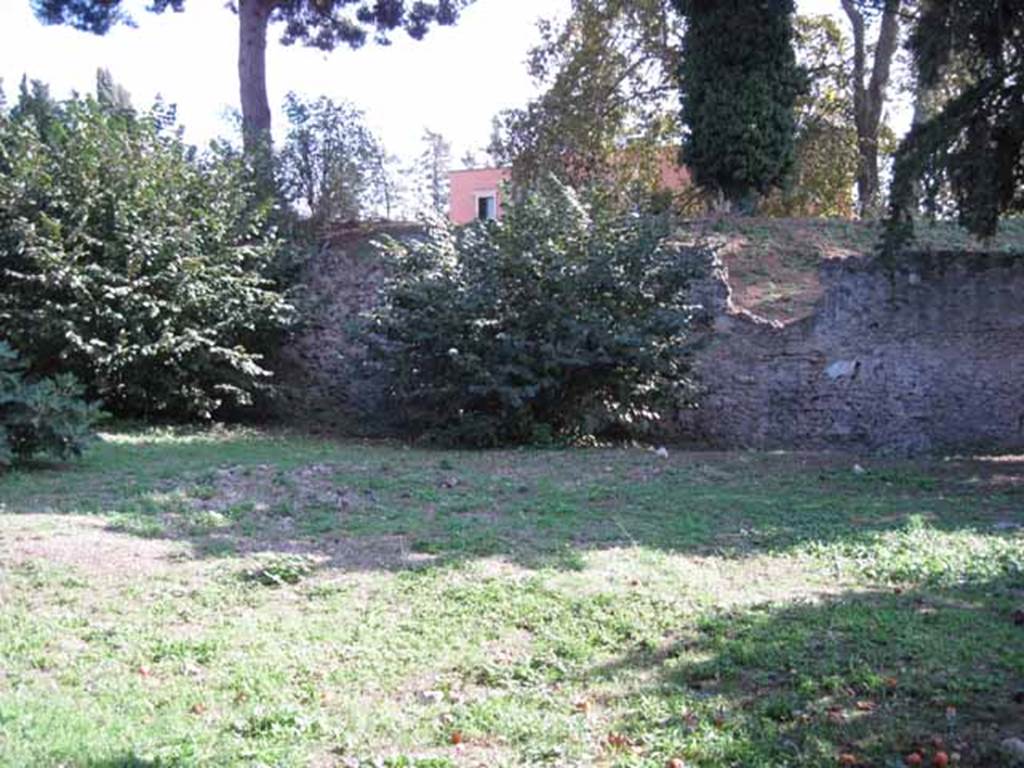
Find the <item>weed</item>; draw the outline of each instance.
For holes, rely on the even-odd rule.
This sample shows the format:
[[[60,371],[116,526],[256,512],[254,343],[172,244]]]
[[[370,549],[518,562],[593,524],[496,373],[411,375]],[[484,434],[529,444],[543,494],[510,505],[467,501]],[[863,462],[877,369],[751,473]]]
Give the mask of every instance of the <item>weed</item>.
[[[285,554],[264,555],[257,564],[243,571],[243,579],[249,581],[256,582],[265,586],[278,586],[296,584],[313,571],[313,561],[309,558],[301,555]]]

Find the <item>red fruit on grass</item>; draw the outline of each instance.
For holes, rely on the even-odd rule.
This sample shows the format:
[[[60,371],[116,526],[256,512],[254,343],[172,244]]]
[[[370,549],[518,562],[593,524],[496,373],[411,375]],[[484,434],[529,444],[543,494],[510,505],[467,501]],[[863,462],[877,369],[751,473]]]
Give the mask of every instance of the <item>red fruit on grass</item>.
[[[450,736],[450,740],[453,745],[460,745],[463,741],[463,734],[459,731],[453,731]]]
[[[609,746],[616,748],[623,748],[631,745],[629,738],[623,734],[612,732],[607,735],[606,740]]]
[[[945,768],[949,765],[950,759],[946,752],[942,751],[938,751],[933,756],[932,763],[935,768]]]
[[[685,764],[683,760],[679,758],[672,758],[666,762],[666,768],[685,768]]]
[[[857,764],[857,760],[856,756],[850,753],[843,753],[839,755],[839,764],[845,766],[854,766]]]
[[[914,752],[905,756],[904,763],[909,766],[919,766],[923,764],[923,759],[920,753]]]

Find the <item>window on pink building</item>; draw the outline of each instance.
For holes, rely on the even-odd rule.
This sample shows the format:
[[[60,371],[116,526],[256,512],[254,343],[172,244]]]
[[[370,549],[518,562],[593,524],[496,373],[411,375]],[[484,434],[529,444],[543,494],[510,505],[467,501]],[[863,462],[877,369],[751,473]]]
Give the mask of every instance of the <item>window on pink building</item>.
[[[477,197],[477,218],[480,220],[491,220],[495,219],[497,214],[496,194],[479,194]]]

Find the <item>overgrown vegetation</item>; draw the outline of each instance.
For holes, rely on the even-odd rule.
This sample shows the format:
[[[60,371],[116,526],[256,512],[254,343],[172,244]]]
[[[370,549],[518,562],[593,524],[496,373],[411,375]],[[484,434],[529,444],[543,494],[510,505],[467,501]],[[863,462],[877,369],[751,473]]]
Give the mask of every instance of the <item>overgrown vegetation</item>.
[[[246,403],[269,374],[261,365],[262,352],[289,320],[290,309],[277,287],[265,276],[275,256],[276,240],[264,207],[254,205],[246,167],[237,154],[221,144],[201,153],[183,142],[168,108],[139,113],[128,106],[86,96],[55,103],[41,84],[23,85],[20,99],[0,123],[0,323],[11,344],[31,360],[33,374],[72,373],[114,413],[150,417],[207,417],[224,404]]]
[[[917,752],[927,767],[941,750],[957,768],[1012,766],[1000,742],[1020,734],[1024,682],[1024,627],[1014,622],[1024,584],[1024,464],[1019,457],[915,462],[866,460],[823,454],[672,452],[665,458],[640,449],[441,451],[362,443],[332,443],[245,430],[151,430],[110,433],[70,471],[13,472],[0,477],[0,765],[345,766],[588,766],[664,768],[674,759],[699,768],[897,766]]]
[[[383,306],[374,314],[374,329],[383,341],[377,346],[407,425],[417,432],[478,446],[577,438],[595,434],[630,434],[650,427],[680,403],[687,384],[685,350],[691,314],[687,291],[693,269],[663,244],[668,233],[665,219],[617,214],[582,198],[552,177],[543,187],[508,206],[503,222],[483,222],[461,230],[439,222],[425,239],[390,243],[396,271],[385,291]]]
[[[94,437],[92,429],[100,414],[98,407],[85,401],[82,389],[70,374],[60,374],[53,378],[32,379],[26,378],[24,364],[6,342],[0,340],[0,471],[16,462],[22,462],[41,454],[60,460],[79,455],[83,449]]]

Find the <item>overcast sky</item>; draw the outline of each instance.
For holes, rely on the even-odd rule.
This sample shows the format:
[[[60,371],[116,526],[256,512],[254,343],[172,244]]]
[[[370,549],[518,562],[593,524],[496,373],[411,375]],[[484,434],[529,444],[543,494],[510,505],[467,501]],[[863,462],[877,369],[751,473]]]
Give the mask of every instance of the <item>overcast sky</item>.
[[[370,45],[358,51],[343,49],[327,54],[297,46],[281,46],[272,27],[268,49],[268,88],[271,105],[277,109],[289,89],[308,96],[324,95],[349,100],[365,111],[369,122],[390,151],[408,158],[417,154],[424,127],[443,133],[453,143],[454,158],[487,145],[493,115],[504,108],[522,105],[534,91],[525,68],[526,52],[536,40],[536,21],[542,17],[564,17],[570,0],[475,0],[455,27],[432,29],[425,40],[416,42],[400,33],[388,49]],[[189,140],[199,144],[230,131],[224,116],[237,106],[237,20],[222,0],[188,0],[185,13],[148,14],[143,9],[148,0],[127,0],[139,28],[118,27],[102,38],[63,27],[45,27],[35,20],[28,0],[0,0],[0,76],[10,97],[23,73],[51,84],[54,95],[62,98],[72,90],[92,91],[97,67],[106,67],[131,94],[136,106],[148,106],[158,93],[176,105]],[[838,12],[839,0],[799,0],[800,12]],[[283,118],[275,112],[275,135],[279,137]]]

